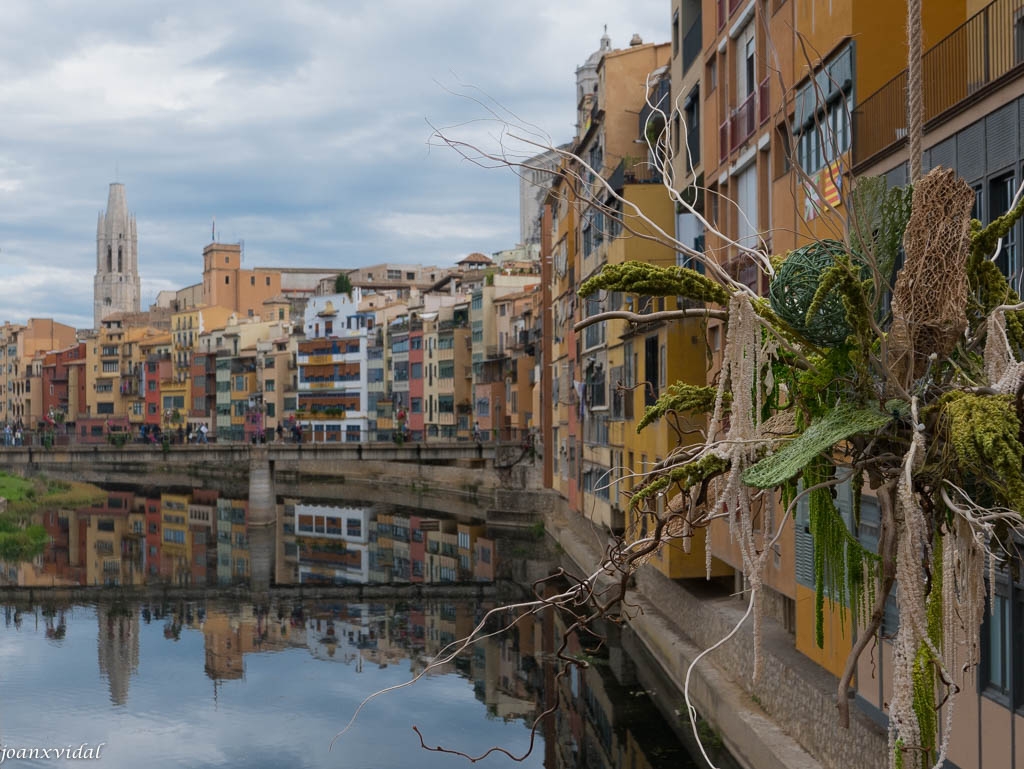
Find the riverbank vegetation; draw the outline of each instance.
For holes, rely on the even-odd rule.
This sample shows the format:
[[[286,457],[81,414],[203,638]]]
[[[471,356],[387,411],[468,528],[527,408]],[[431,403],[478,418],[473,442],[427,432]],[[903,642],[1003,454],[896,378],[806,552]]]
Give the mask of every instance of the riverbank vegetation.
[[[98,504],[105,499],[106,493],[97,487],[89,484],[41,478],[27,478],[0,472],[0,497],[6,501],[6,506],[0,513],[0,561],[16,563],[30,560],[42,553],[50,538],[46,529],[36,519],[38,514],[50,511],[76,509]]]

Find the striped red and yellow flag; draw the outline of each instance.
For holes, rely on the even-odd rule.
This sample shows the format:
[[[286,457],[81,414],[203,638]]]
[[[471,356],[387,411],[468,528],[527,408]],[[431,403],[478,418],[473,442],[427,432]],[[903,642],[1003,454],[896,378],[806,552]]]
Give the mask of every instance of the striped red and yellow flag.
[[[836,162],[825,167],[822,172],[822,197],[829,206],[837,207],[841,202],[842,168],[840,162]]]

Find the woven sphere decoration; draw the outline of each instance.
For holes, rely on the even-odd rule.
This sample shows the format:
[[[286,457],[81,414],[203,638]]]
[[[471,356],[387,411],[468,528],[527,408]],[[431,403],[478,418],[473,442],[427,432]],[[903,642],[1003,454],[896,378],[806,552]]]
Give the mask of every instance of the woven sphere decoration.
[[[791,251],[776,273],[770,285],[769,296],[771,307],[777,315],[815,344],[826,346],[840,344],[852,332],[846,320],[846,312],[840,292],[834,290],[829,293],[811,318],[806,316],[824,273],[835,264],[836,257],[847,253],[845,244],[834,240],[824,239]]]

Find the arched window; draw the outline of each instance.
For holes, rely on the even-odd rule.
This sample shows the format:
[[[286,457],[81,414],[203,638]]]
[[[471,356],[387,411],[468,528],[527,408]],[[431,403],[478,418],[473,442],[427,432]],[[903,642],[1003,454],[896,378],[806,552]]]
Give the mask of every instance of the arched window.
[[[118,253],[118,259],[117,268],[118,272],[123,272],[123,255],[122,248],[119,244]]]
[[[108,273],[112,271],[112,248],[108,244],[107,257],[107,264],[106,268]]]

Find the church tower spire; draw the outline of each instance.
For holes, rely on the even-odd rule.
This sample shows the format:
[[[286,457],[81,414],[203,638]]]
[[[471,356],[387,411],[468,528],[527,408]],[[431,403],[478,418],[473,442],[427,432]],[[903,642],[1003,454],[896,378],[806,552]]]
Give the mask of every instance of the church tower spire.
[[[97,264],[94,285],[94,327],[98,329],[103,318],[115,312],[138,312],[140,308],[140,283],[137,254],[137,237],[135,217],[129,214],[123,183],[110,183],[106,212],[99,214],[97,229]]]

